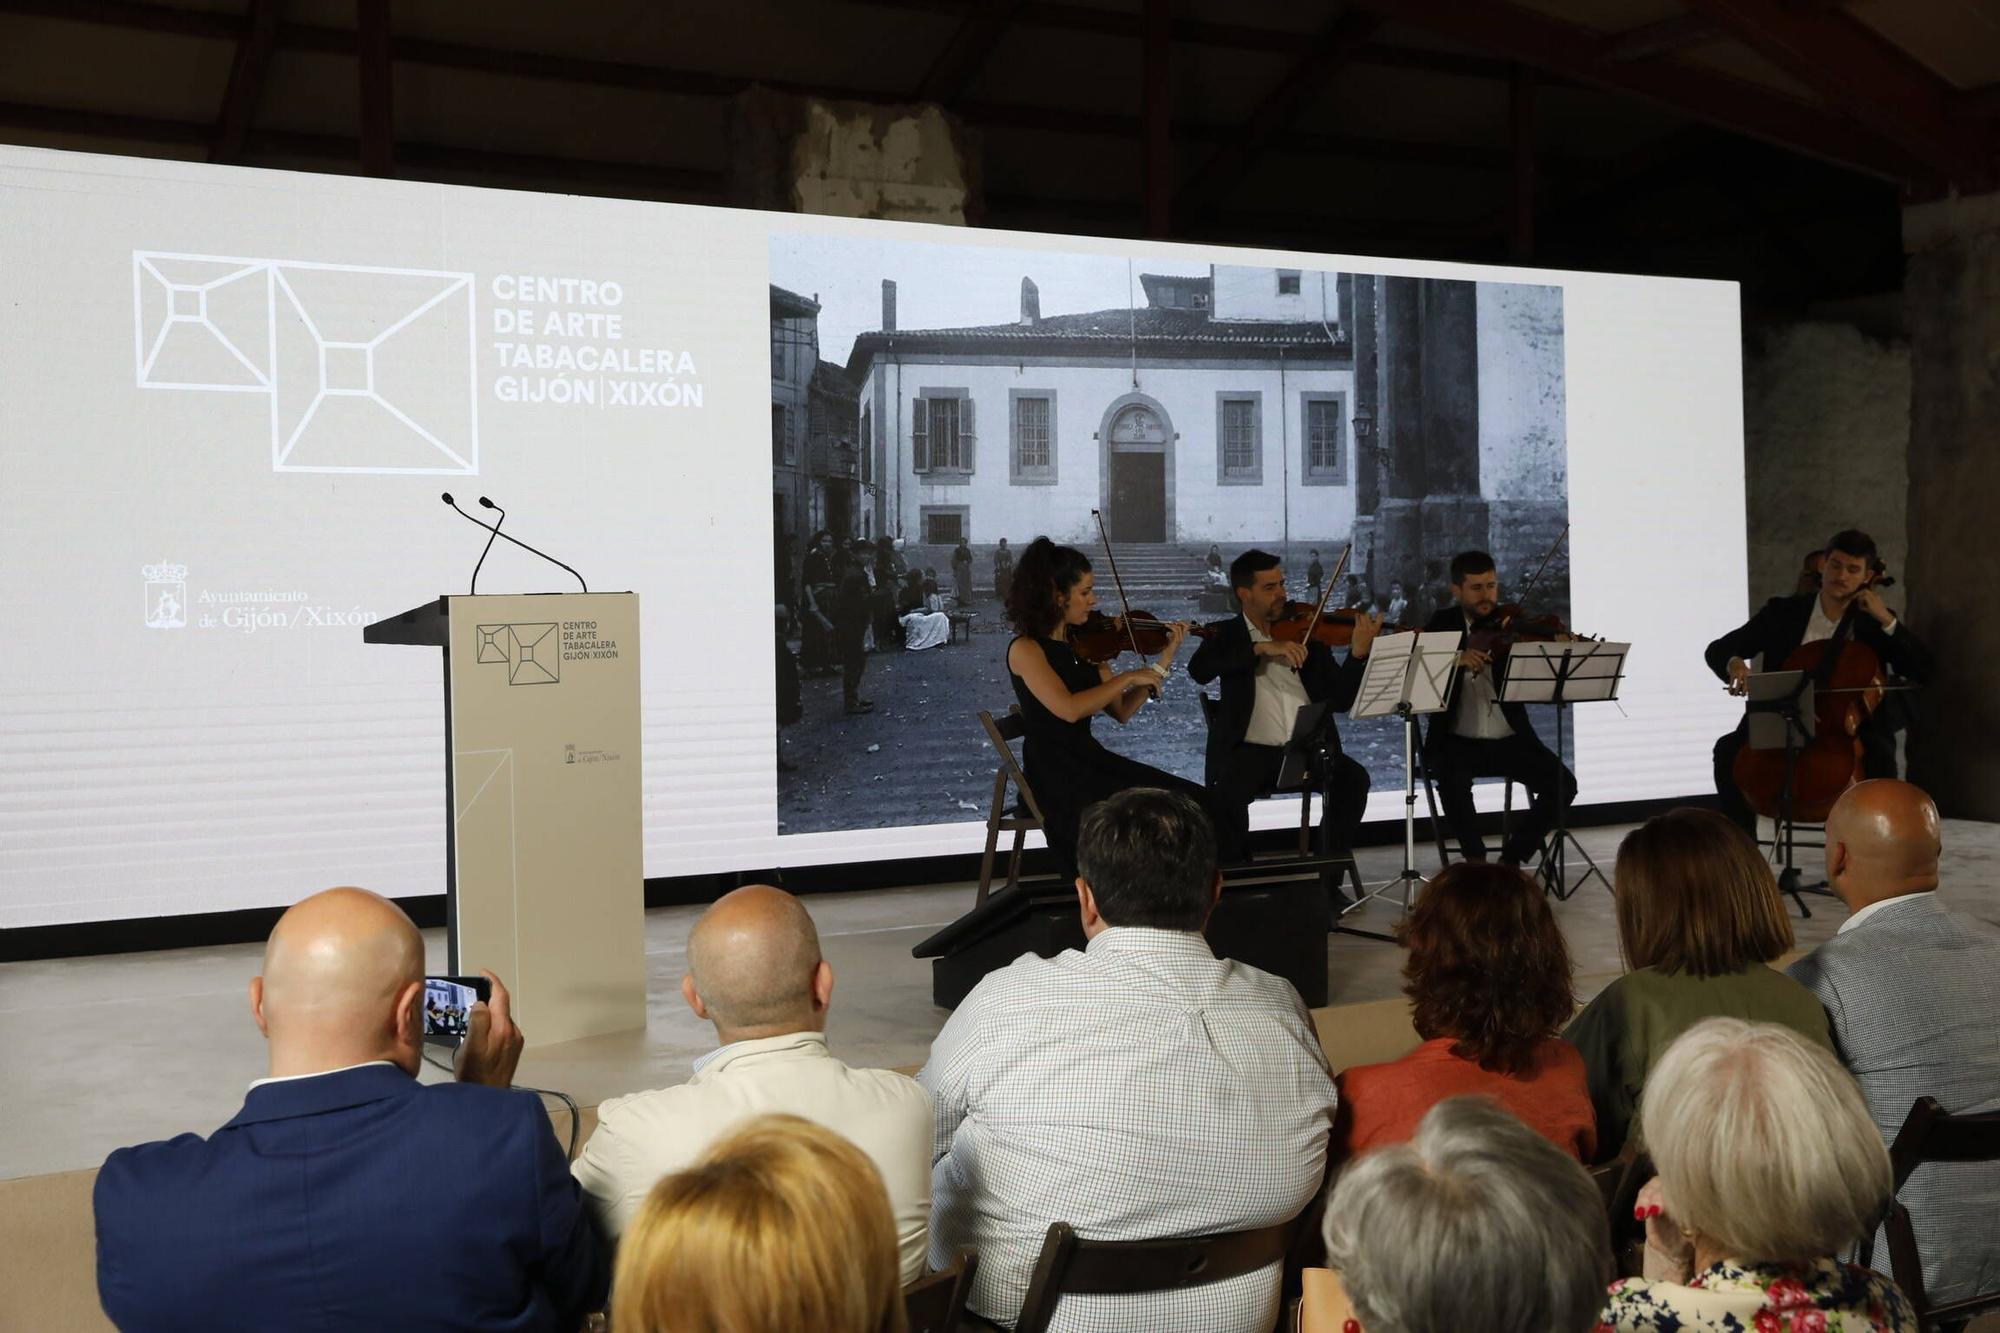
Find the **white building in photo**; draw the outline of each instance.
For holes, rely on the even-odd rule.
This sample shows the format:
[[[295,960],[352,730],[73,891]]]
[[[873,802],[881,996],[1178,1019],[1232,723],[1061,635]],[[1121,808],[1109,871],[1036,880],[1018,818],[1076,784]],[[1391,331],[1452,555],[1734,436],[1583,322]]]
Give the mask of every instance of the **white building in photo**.
[[[1091,509],[1101,509],[1114,542],[1179,544],[1333,541],[1353,531],[1355,380],[1349,276],[1282,268],[1216,267],[1205,277],[1143,274],[1144,306],[1041,317],[1036,283],[1024,275],[1018,317],[1009,323],[911,330],[896,326],[896,282],[884,280],[881,327],[856,337],[847,370],[860,388],[860,434],[875,477],[876,530],[932,547],[964,539],[984,549],[1004,536],[1018,544],[1039,533],[1080,543],[1097,539]]]

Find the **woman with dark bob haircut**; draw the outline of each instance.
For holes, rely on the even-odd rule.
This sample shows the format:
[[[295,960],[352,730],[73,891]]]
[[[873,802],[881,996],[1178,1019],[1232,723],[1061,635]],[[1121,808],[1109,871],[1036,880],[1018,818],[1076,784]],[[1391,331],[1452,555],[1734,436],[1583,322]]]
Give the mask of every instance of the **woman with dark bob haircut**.
[[[1182,792],[1201,802],[1219,829],[1207,791],[1196,784],[1108,750],[1091,734],[1091,718],[1103,712],[1123,725],[1167,682],[1187,628],[1179,622],[1170,630],[1164,650],[1153,663],[1123,672],[1082,660],[1069,645],[1070,630],[1088,620],[1096,605],[1093,570],[1085,555],[1039,536],[1021,553],[1009,589],[1005,610],[1017,634],[1008,647],[1007,664],[1025,726],[1024,769],[1043,814],[1045,838],[1065,877],[1076,877],[1076,835],[1081,814],[1089,805],[1130,787],[1153,787]]]
[[[1336,1133],[1343,1158],[1410,1139],[1432,1106],[1451,1097],[1472,1094],[1491,1098],[1571,1156],[1588,1161],[1596,1149],[1595,1121],[1581,1056],[1557,1035],[1575,1011],[1566,944],[1539,886],[1517,867],[1477,862],[1453,864],[1432,881],[1398,932],[1409,953],[1403,971],[1414,1027],[1425,1042],[1400,1060],[1350,1068],[1341,1076]]]
[[[1792,947],[1794,938],[1773,871],[1751,837],[1725,816],[1712,810],[1679,807],[1652,818],[1624,838],[1615,861],[1616,917],[1626,973],[1610,983],[1571,1024],[1565,1035],[1584,1056],[1597,1115],[1599,1156],[1611,1159],[1625,1147],[1651,1069],[1675,1037],[1705,1018],[1724,1017],[1784,1025],[1823,1047],[1833,1048],[1826,1013],[1812,992],[1769,965]]]

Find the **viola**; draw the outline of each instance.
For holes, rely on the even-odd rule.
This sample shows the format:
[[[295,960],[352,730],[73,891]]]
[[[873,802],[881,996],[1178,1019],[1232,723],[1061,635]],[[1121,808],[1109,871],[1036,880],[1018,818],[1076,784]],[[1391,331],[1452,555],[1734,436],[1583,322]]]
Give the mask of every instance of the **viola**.
[[[1281,642],[1322,644],[1330,648],[1345,648],[1351,646],[1357,621],[1368,617],[1370,613],[1360,608],[1321,610],[1308,602],[1288,601],[1279,618],[1266,629],[1271,638]],[[1377,632],[1382,635],[1406,632],[1410,627],[1384,622]]]
[[[1086,621],[1069,628],[1068,644],[1081,660],[1095,664],[1103,664],[1114,660],[1122,653],[1135,650],[1144,656],[1152,656],[1164,651],[1171,628],[1169,623],[1144,610],[1133,610],[1122,616],[1108,616],[1094,611]],[[1207,626],[1191,625],[1188,632],[1191,636],[1206,638],[1214,632]]]

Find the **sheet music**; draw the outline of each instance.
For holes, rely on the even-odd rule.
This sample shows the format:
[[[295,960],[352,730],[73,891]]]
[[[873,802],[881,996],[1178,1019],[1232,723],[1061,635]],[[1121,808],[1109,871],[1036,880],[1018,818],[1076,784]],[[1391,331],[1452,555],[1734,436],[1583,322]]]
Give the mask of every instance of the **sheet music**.
[[[1508,703],[1546,703],[1554,701],[1557,682],[1561,680],[1563,702],[1605,701],[1615,699],[1630,644],[1590,641],[1517,643],[1509,651],[1499,699]]]
[[[1406,698],[1414,715],[1443,711],[1454,673],[1461,634],[1454,631],[1422,633],[1409,631],[1375,638],[1365,665],[1364,676],[1349,716],[1353,721],[1398,714]]]

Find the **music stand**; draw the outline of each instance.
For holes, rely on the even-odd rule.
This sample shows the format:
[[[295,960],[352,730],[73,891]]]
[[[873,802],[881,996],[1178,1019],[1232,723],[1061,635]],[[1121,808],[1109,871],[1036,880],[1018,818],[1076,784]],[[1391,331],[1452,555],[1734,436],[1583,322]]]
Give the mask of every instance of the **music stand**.
[[[1377,638],[1372,646],[1349,718],[1358,721],[1393,715],[1402,718],[1404,733],[1405,809],[1405,859],[1401,873],[1341,909],[1340,919],[1376,898],[1384,898],[1400,888],[1400,907],[1407,913],[1413,889],[1428,882],[1416,868],[1414,828],[1416,799],[1414,777],[1416,717],[1445,710],[1462,636],[1459,632],[1406,632]],[[1394,943],[1392,936],[1336,924],[1336,931]]]
[[[1797,754],[1816,734],[1815,688],[1812,675],[1804,670],[1753,673],[1745,681],[1746,721],[1745,747],[1760,750],[1784,749],[1784,765],[1772,840],[1773,851],[1782,862],[1778,877],[1781,891],[1792,896],[1804,919],[1812,916],[1800,894],[1825,890],[1824,880],[1808,887],[1802,883],[1802,874],[1794,863],[1795,846],[1794,791]]]
[[[1500,702],[1550,704],[1556,707],[1556,757],[1561,761],[1567,711],[1574,702],[1615,701],[1630,647],[1629,643],[1581,642],[1521,642],[1510,647],[1501,674],[1499,696]],[[1594,875],[1616,896],[1611,882],[1567,825],[1568,800],[1557,799],[1555,824],[1539,870],[1546,890],[1564,902]],[[1574,887],[1566,881],[1567,853],[1571,847],[1590,867]]]

